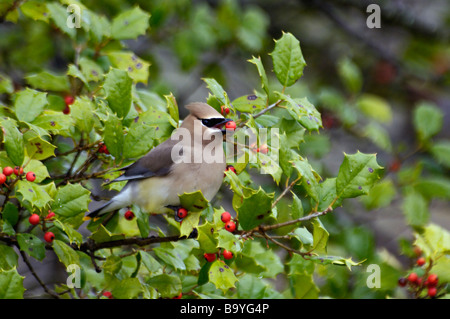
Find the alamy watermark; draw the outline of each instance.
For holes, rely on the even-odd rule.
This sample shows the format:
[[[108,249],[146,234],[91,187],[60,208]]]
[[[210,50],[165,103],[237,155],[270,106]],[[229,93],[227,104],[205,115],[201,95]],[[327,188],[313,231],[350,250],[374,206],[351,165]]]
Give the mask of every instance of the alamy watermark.
[[[67,12],[71,14],[67,17],[66,24],[70,29],[77,28],[81,28],[81,7],[75,4],[69,4],[67,8]]]
[[[376,28],[381,28],[381,9],[379,5],[375,4],[371,4],[367,6],[366,13],[370,13],[366,19],[366,23],[367,27],[371,29]]]

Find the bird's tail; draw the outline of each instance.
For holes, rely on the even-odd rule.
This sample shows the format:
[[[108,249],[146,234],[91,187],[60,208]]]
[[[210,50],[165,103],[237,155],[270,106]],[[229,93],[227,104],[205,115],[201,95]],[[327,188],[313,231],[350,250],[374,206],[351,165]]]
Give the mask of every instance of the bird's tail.
[[[130,200],[131,196],[129,184],[127,184],[118,195],[117,195],[112,199],[93,211],[87,214],[82,220],[89,220],[93,219],[95,220],[99,218],[103,215],[107,213],[130,205],[131,201]]]

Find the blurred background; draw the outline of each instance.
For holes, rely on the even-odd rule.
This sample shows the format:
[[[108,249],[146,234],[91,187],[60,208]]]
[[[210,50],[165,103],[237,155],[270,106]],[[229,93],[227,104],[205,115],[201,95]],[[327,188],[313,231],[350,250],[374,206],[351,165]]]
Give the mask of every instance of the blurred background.
[[[450,132],[449,128],[450,98],[450,3],[446,0],[398,0],[372,1],[356,0],[312,1],[226,0],[218,1],[158,0],[83,0],[83,4],[96,13],[110,18],[135,5],[150,13],[150,31],[136,40],[126,41],[126,45],[139,57],[151,63],[148,83],[141,88],[156,93],[154,99],[163,99],[163,95],[173,93],[179,106],[195,101],[205,101],[209,92],[201,78],[213,77],[224,87],[232,100],[261,87],[256,67],[246,61],[260,55],[267,72],[273,68],[270,53],[274,46],[274,39],[280,38],[283,31],[292,33],[299,40],[307,66],[301,79],[285,92],[307,97],[321,111],[324,128],[317,134],[305,135],[300,150],[323,178],[336,175],[345,153],[377,153],[379,163],[386,169],[380,185],[364,198],[348,202],[322,220],[330,234],[330,252],[382,265],[383,279],[382,289],[372,290],[356,282],[366,279],[365,268],[351,272],[344,267],[328,267],[322,274],[321,294],[339,298],[365,298],[382,297],[397,289],[397,280],[412,263],[411,252],[412,230],[430,221],[450,230]],[[4,0],[0,4],[0,73],[8,74],[15,89],[26,85],[24,78],[27,74],[47,69],[64,73],[68,64],[77,57],[72,43],[54,27],[45,23],[30,23],[28,18],[10,8],[24,1]],[[372,12],[366,11],[371,2],[380,6],[380,28],[369,28],[366,23]],[[224,206],[230,201],[231,194],[225,188],[220,195]],[[421,115],[430,114],[428,128],[420,128]],[[262,185],[273,186],[271,181],[255,176]],[[276,90],[279,85],[272,73],[269,82]],[[422,134],[428,129],[432,131],[426,137]],[[30,290],[34,279],[29,277]],[[67,4],[77,1],[60,1]],[[181,118],[184,110],[180,106]]]

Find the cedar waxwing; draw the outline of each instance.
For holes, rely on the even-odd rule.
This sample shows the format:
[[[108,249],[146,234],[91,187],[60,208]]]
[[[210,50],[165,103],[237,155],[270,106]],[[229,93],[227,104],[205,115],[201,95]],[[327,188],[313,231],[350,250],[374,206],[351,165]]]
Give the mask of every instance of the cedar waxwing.
[[[223,125],[231,120],[225,118],[208,104],[196,102],[185,106],[190,112],[179,128],[174,131],[169,139],[155,147],[148,153],[134,163],[121,169],[125,173],[111,182],[128,181],[124,188],[115,196],[99,208],[89,213],[85,219],[94,218],[127,206],[136,205],[145,212],[160,214],[175,210],[180,204],[179,195],[200,190],[207,200],[211,201],[218,191],[222,183],[226,164],[225,156],[223,148]]]

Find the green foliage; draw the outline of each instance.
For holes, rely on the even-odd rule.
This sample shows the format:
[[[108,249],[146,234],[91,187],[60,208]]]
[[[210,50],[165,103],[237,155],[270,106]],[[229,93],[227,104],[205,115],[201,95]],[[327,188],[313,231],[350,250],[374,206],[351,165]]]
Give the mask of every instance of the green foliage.
[[[401,168],[395,177],[388,177],[374,152],[362,153],[356,148],[345,154],[334,172],[328,172],[318,163],[331,149],[324,114],[331,111],[348,130],[362,129],[359,134],[384,151],[392,152],[395,148],[385,127],[393,118],[392,105],[378,95],[363,91],[363,75],[355,61],[344,57],[337,62],[337,73],[345,92],[327,88],[314,95],[299,89],[306,64],[299,41],[292,33],[285,32],[274,42],[266,41],[267,16],[256,7],[240,8],[236,1],[221,1],[215,10],[205,4],[192,6],[188,3],[157,1],[134,6],[112,4],[105,15],[98,14],[104,2],[87,1],[80,5],[82,12],[81,28],[70,28],[67,23],[67,1],[26,1],[14,6],[0,5],[0,15],[6,14],[5,19],[33,32],[26,37],[27,48],[11,48],[23,85],[18,86],[9,74],[0,74],[1,126],[0,166],[22,166],[24,175],[10,175],[0,189],[3,198],[0,225],[0,298],[24,298],[23,278],[18,272],[19,258],[44,261],[47,250],[53,252],[63,266],[81,266],[82,286],[74,289],[61,282],[53,289],[73,298],[99,298],[106,289],[116,298],[172,298],[182,293],[190,298],[307,298],[352,296],[356,292],[344,288],[351,275],[359,283],[364,282],[362,269],[366,262],[380,264],[387,277],[379,294],[362,290],[361,296],[378,297],[392,294],[396,285],[399,270],[375,252],[374,238],[366,228],[339,224],[334,219],[340,207],[358,196],[368,211],[388,206],[399,196],[406,224],[414,230],[415,243],[432,262],[430,270],[438,275],[443,284],[450,282],[449,266],[450,234],[430,221],[430,203],[433,198],[449,199],[449,178],[437,174],[424,177],[425,170],[442,172],[450,166],[448,140],[432,140],[442,130],[443,114],[435,105],[423,101],[414,108],[413,123],[421,149],[429,153],[436,162]],[[175,93],[159,88],[158,65],[150,55],[137,56],[133,42],[154,32],[154,41],[164,41],[173,49],[182,69],[196,68],[204,50],[220,51],[236,45],[243,51],[258,88],[239,97],[230,94],[220,72],[205,72],[217,69],[215,65],[202,66],[199,78],[210,93],[204,100],[220,112],[223,105],[231,110],[227,117],[238,123],[237,140],[249,131],[256,136],[256,145],[244,145],[242,152],[226,160],[237,170],[224,172],[224,185],[218,198],[229,193],[235,232],[226,231],[220,215],[226,210],[215,200],[208,202],[200,191],[179,195],[181,204],[189,213],[180,225],[169,214],[162,217],[164,227],[152,222],[153,216],[137,207],[131,207],[136,217],[131,221],[123,219],[123,210],[85,225],[83,219],[97,190],[94,178],[109,182],[120,174],[116,170],[125,167],[168,138],[179,125],[182,110]],[[55,50],[52,41],[57,41],[63,50],[64,62],[57,72],[47,65]],[[168,29],[173,14],[179,14],[185,28]],[[43,233],[53,231],[57,239],[50,243],[44,242]],[[107,189],[119,191],[126,183],[104,184]],[[30,225],[28,217],[34,213],[40,216],[39,225]],[[282,277],[285,287],[275,288],[273,280]],[[260,129],[275,129],[275,136],[265,136]],[[35,172],[36,181],[26,181],[25,173]],[[207,262],[204,253],[217,255],[216,261]],[[263,175],[268,182],[260,185],[254,175]],[[224,250],[233,252],[231,260],[223,257]],[[52,219],[45,218],[50,211],[56,213]],[[64,102],[66,97],[74,97],[73,103]],[[267,49],[266,42],[273,44],[273,50]]]

